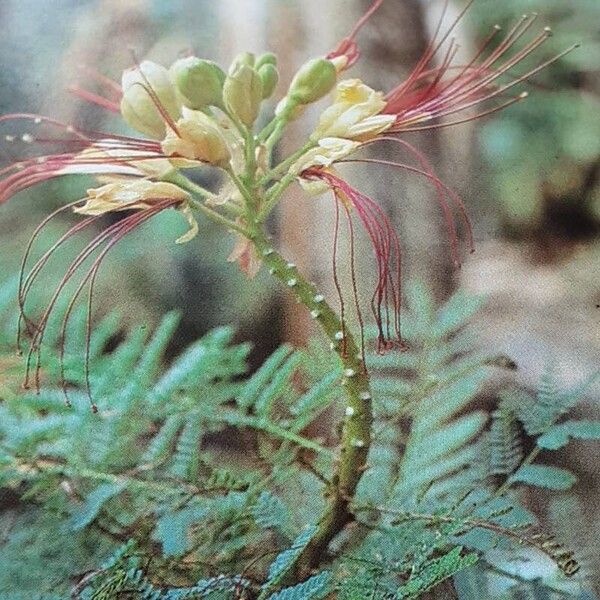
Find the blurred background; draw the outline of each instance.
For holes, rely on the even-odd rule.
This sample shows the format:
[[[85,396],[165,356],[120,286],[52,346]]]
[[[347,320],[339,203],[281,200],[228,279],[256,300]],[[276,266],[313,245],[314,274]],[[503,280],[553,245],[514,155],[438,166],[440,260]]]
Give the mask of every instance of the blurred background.
[[[517,378],[525,385],[534,383],[548,360],[554,360],[566,384],[572,384],[597,369],[600,359],[600,1],[588,0],[477,0],[456,31],[463,57],[470,57],[495,23],[507,27],[526,12],[539,11],[539,27],[550,25],[556,33],[535,56],[531,66],[579,41],[582,46],[536,77],[529,87],[530,99],[484,120],[406,138],[426,153],[445,182],[462,196],[474,223],[477,249],[458,272],[451,267],[443,220],[432,189],[417,179],[362,167],[344,170],[352,182],[378,200],[397,225],[404,243],[407,276],[425,280],[441,301],[459,286],[489,298],[476,322],[482,346],[510,356],[518,364]],[[86,64],[118,81],[122,70],[132,64],[131,52],[167,65],[189,50],[227,65],[238,51],[274,51],[281,59],[280,95],[297,67],[308,57],[321,55],[332,49],[371,2],[367,0],[41,0],[0,0],[0,112],[38,112],[91,129],[125,132],[119,119],[68,94],[67,86],[75,82],[93,91],[95,83],[86,78]],[[218,324],[235,324],[239,339],[253,341],[255,365],[284,339],[303,344],[311,335],[311,327],[293,302],[263,273],[249,283],[235,265],[225,262],[235,239],[202,222],[201,233],[191,244],[173,244],[186,228],[177,214],[163,214],[134,235],[135,240],[114,250],[103,269],[96,298],[97,317],[117,308],[126,323],[153,323],[168,310],[178,308],[184,314],[176,345],[182,346]],[[433,0],[388,0],[360,35],[363,58],[354,72],[378,89],[390,89],[406,75],[424,51],[444,4]],[[330,256],[333,216],[331,199],[308,198],[292,189],[270,226],[285,253],[326,289],[331,289]],[[35,227],[51,209],[83,196],[92,180],[64,178],[21,194],[0,209],[0,282],[15,276],[26,242]],[[297,147],[316,117],[310,112],[293,126],[278,151],[283,154]],[[23,154],[22,144],[5,141],[4,136],[29,132],[12,126],[0,132],[1,165]],[[598,452],[566,457],[589,475],[583,486],[596,487]],[[54,240],[75,217],[67,215],[45,231]],[[446,20],[449,25],[464,3],[453,1]],[[588,411],[599,413],[592,400]],[[371,268],[366,251],[364,269]]]

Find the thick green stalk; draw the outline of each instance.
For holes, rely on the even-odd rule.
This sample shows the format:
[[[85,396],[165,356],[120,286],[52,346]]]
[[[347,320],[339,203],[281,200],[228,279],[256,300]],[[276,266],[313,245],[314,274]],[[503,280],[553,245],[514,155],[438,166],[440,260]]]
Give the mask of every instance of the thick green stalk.
[[[259,256],[271,274],[278,279],[295,294],[298,301],[304,305],[329,339],[332,348],[338,355],[342,363],[343,375],[340,384],[345,396],[345,407],[339,454],[336,460],[336,467],[325,492],[327,504],[318,522],[317,530],[309,543],[296,560],[293,570],[299,580],[307,577],[313,567],[321,561],[330,542],[353,518],[349,507],[366,466],[371,441],[372,415],[372,400],[368,374],[362,360],[361,350],[347,327],[318,290],[302,276],[294,264],[286,261],[272,246],[265,234],[254,207],[260,206],[259,197],[236,178],[236,182],[247,201],[248,228],[244,233],[253,243]],[[170,179],[185,189],[195,193],[194,186],[184,176]],[[217,221],[212,211],[206,215]]]
[[[330,341],[331,347],[339,355],[343,368],[341,384],[346,403],[339,455],[336,461],[336,470],[326,491],[327,505],[319,520],[316,533],[296,561],[294,570],[298,578],[305,578],[322,559],[329,543],[353,518],[349,506],[365,468],[371,440],[372,412],[369,378],[362,361],[360,349],[348,329],[325,300],[322,294],[300,274],[296,266],[286,261],[270,244],[261,229],[257,228],[252,232],[251,238],[259,255],[270,272],[295,294],[297,300],[303,304],[320,326]]]

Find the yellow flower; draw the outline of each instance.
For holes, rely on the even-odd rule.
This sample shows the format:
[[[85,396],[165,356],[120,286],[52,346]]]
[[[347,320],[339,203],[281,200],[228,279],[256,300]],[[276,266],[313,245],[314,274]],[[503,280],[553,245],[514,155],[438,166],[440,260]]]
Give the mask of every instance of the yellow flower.
[[[357,150],[361,146],[360,142],[350,140],[336,137],[327,137],[318,140],[318,146],[310,150],[294,163],[290,169],[291,173],[299,174],[303,171],[313,166],[329,167],[335,162],[344,158]]]
[[[337,84],[334,103],[322,113],[318,126],[311,137],[316,140],[328,137],[346,138],[361,141],[369,140],[390,127],[395,122],[395,116],[379,114],[386,105],[383,94],[374,90],[363,83],[358,79],[348,79]]]
[[[197,160],[220,166],[226,165],[232,156],[223,130],[215,121],[202,112],[189,109],[183,107],[183,117],[176,122],[177,133],[169,128],[165,138],[161,143],[161,147],[164,153],[170,156],[177,155],[188,159]]]
[[[329,188],[327,184],[320,180],[306,179],[301,177],[302,172],[311,167],[331,167],[333,163],[342,159],[354,152],[361,146],[360,142],[339,138],[324,138],[318,141],[318,146],[310,150],[291,166],[290,172],[299,176],[299,182],[303,189],[310,195],[320,195],[326,192]]]
[[[166,182],[154,182],[145,179],[117,180],[97,188],[87,189],[87,198],[84,205],[73,209],[77,213],[92,216],[127,210],[145,210],[151,208],[154,203],[163,200],[173,200],[176,207],[185,217],[190,227],[188,232],[176,240],[176,243],[184,243],[192,239],[198,233],[198,225],[192,213],[189,202],[191,198],[189,194],[176,185]]]

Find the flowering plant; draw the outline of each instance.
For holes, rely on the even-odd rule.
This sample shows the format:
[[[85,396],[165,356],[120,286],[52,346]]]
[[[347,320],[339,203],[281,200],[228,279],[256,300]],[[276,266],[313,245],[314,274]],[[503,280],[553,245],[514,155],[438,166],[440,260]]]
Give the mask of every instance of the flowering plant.
[[[517,87],[563,54],[551,58],[523,74],[513,75],[512,70],[541,46],[551,31],[544,29],[511,54],[530,31],[536,18],[525,16],[490,50],[500,28],[495,28],[468,63],[456,64],[457,46],[450,36],[458,20],[443,32],[440,25],[433,40],[409,76],[390,91],[378,91],[346,73],[360,57],[356,35],[384,1],[377,0],[344,40],[329,55],[306,61],[291,80],[271,119],[260,128],[263,103],[274,95],[279,80],[275,55],[241,53],[226,71],[213,62],[192,56],[177,60],[169,68],[144,60],[122,74],[121,86],[99,74],[95,76],[107,92],[101,97],[79,88],[72,88],[77,95],[118,114],[143,137],[89,131],[39,115],[13,114],[0,117],[0,122],[29,121],[50,133],[22,134],[23,143],[54,145],[58,151],[15,162],[1,171],[0,204],[24,189],[56,177],[78,173],[98,176],[99,186],[89,189],[85,198],[63,205],[37,227],[25,252],[18,291],[20,314],[19,347],[27,335],[26,386],[39,386],[41,350],[48,321],[68,283],[80,276],[63,318],[63,341],[74,305],[87,287],[89,316],[96,276],[108,252],[131,232],[166,209],[178,211],[189,228],[175,242],[188,243],[198,234],[197,218],[206,217],[236,235],[237,242],[230,257],[251,277],[263,266],[290,289],[320,325],[342,364],[345,406],[336,471],[327,484],[327,504],[318,524],[294,559],[293,569],[303,578],[316,565],[334,537],[353,519],[351,502],[366,467],[372,433],[372,394],[365,359],[364,318],[358,296],[354,260],[354,226],[359,222],[370,240],[376,265],[376,283],[370,307],[377,326],[377,350],[381,353],[405,349],[400,323],[401,287],[401,245],[391,222],[377,203],[350,184],[336,170],[336,165],[347,162],[361,162],[395,168],[422,176],[434,186],[448,230],[450,249],[455,265],[462,259],[454,213],[464,220],[468,249],[474,249],[470,225],[462,200],[437,176],[426,157],[402,137],[405,133],[455,125],[490,114],[525,99],[528,94]],[[339,315],[315,286],[275,249],[266,231],[266,221],[289,187],[298,182],[310,195],[331,191],[336,207],[333,272],[340,308]],[[52,256],[69,239],[111,213],[119,217],[94,237],[70,265],[38,320],[27,313],[27,295]],[[302,146],[275,165],[272,152],[290,124],[310,105],[332,94],[328,104]],[[357,340],[348,327],[345,300],[337,273],[338,236],[342,217],[348,223],[353,303],[361,328]],[[30,267],[32,245],[50,220],[67,210],[83,217]],[[189,170],[208,166],[222,172],[226,181],[218,191],[206,190],[187,177]],[[415,163],[360,157],[361,149],[393,143]],[[89,342],[84,363],[88,395],[94,412],[100,410],[89,382]],[[70,402],[63,369],[63,387],[66,403]],[[93,262],[85,271],[87,258]]]

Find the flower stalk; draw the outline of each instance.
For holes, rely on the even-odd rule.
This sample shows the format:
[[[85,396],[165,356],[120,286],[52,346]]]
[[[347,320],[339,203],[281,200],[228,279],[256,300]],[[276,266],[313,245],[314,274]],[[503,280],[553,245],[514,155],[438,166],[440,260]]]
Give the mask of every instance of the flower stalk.
[[[251,242],[257,254],[271,274],[290,290],[318,324],[330,342],[330,346],[340,359],[342,370],[340,385],[345,401],[344,419],[342,429],[339,454],[336,461],[336,469],[325,491],[327,505],[318,522],[317,530],[309,543],[296,560],[295,571],[299,578],[304,578],[321,559],[329,543],[353,518],[350,505],[361,477],[365,470],[371,441],[372,409],[372,398],[368,374],[362,359],[361,350],[349,328],[314,285],[310,283],[293,263],[287,261],[273,246],[258,219],[253,219],[244,234]],[[195,185],[181,174],[169,179],[195,194]],[[206,206],[199,201],[193,206],[200,207],[207,216],[214,220],[218,213],[206,213]],[[260,205],[260,197],[256,194],[248,204],[248,208]],[[244,195],[252,194],[245,185],[242,191]]]
[[[319,520],[316,533],[296,560],[295,571],[299,578],[305,578],[314,566],[318,564],[325,552],[329,543],[353,518],[350,508],[350,503],[367,464],[367,458],[371,441],[372,411],[369,378],[361,356],[360,349],[348,327],[327,302],[315,286],[308,282],[295,265],[286,261],[272,246],[261,228],[257,227],[251,232],[251,240],[270,273],[293,292],[296,298],[310,313],[330,341],[330,345],[340,358],[343,373],[340,385],[345,401],[345,414],[335,472],[325,491],[327,505]]]

